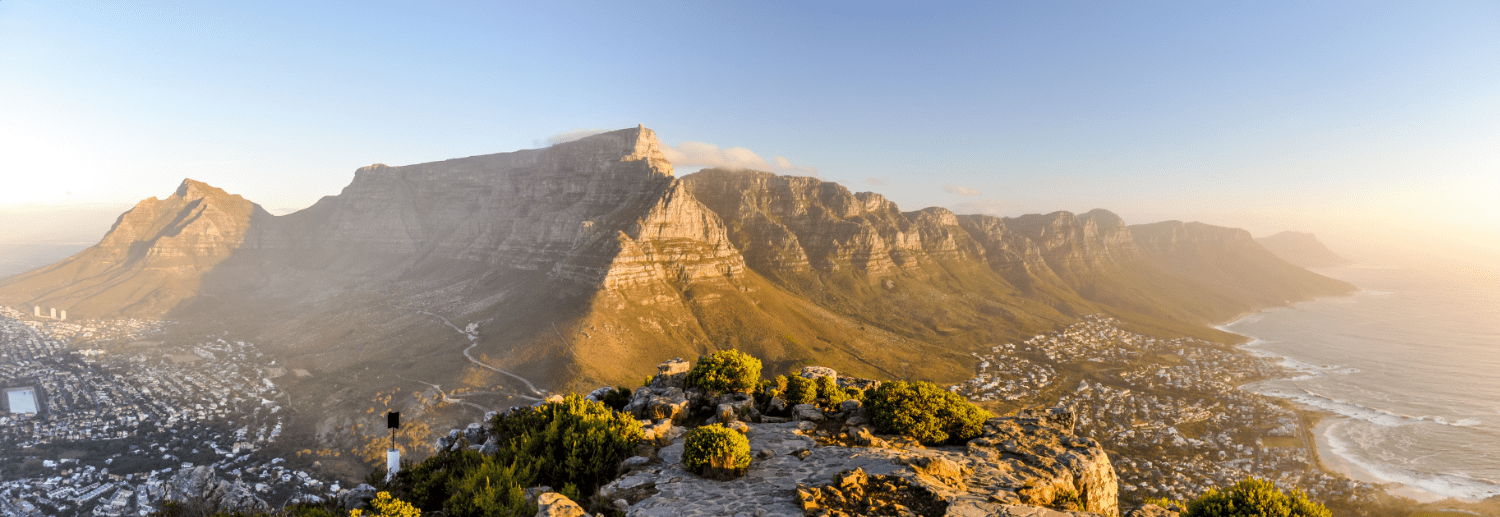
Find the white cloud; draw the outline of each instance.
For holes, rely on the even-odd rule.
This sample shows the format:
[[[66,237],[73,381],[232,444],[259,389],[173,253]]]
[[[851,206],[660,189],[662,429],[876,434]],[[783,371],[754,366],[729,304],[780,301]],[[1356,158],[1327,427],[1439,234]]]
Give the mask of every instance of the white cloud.
[[[1004,203],[998,200],[990,199],[975,199],[958,203],[948,207],[957,214],[980,214],[997,216],[1001,216],[1005,215],[1004,209],[1005,207]]]
[[[747,169],[788,174],[819,177],[818,168],[796,164],[782,156],[775,156],[772,160],[768,161],[749,149],[741,147],[734,147],[723,149],[716,145],[707,143],[689,141],[676,146],[662,145],[662,151],[675,167],[687,168],[692,167],[738,169]]]
[[[581,129],[555,134],[541,141],[537,141],[536,144],[549,146],[577,140],[610,131],[606,129]]]
[[[864,181],[864,182],[871,185],[881,186],[885,186],[890,184],[890,180],[886,178],[868,177]]]
[[[943,186],[943,190],[946,192],[962,196],[970,197],[973,196],[978,196],[983,195],[979,190],[950,183]]]

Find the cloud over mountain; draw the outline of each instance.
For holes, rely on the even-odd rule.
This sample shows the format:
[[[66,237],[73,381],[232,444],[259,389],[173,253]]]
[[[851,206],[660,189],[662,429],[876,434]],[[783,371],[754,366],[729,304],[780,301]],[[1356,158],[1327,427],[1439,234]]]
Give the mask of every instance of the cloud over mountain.
[[[982,192],[976,189],[951,183],[943,185],[943,190],[946,192],[962,196],[970,197],[982,195]]]
[[[735,169],[746,169],[818,177],[818,170],[814,167],[795,164],[783,156],[776,156],[769,162],[753,151],[742,147],[721,148],[714,144],[690,141],[681,143],[676,146],[664,145],[661,150],[675,167],[693,167]]]

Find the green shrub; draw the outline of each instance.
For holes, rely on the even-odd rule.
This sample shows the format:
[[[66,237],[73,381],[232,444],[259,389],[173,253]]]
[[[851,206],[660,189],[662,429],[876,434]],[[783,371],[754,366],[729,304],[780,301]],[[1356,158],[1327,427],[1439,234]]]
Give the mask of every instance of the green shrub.
[[[831,377],[820,377],[814,382],[817,384],[818,398],[823,399],[824,408],[837,409],[841,403],[849,398],[848,393],[838,386],[835,380]]]
[[[864,402],[866,398],[866,392],[867,391],[852,387],[844,389],[848,399],[855,399]]]
[[[463,450],[455,452],[444,452],[437,454],[410,468],[399,471],[396,478],[396,484],[404,489],[406,499],[418,508],[428,512],[443,511],[445,504],[456,489],[456,484],[467,476],[485,460],[484,456],[474,451]]]
[[[1248,477],[1223,491],[1212,489],[1198,498],[1187,503],[1183,517],[1240,517],[1263,516],[1290,517],[1331,517],[1331,512],[1321,504],[1310,501],[1301,491],[1293,489],[1286,494],[1279,490],[1269,481]]]
[[[750,464],[750,448],[748,440],[743,434],[719,424],[714,424],[695,428],[686,435],[682,460],[686,469],[701,476],[724,480],[742,476]]]
[[[1055,508],[1070,511],[1079,511],[1083,510],[1083,503],[1078,492],[1071,490],[1064,489],[1056,493],[1050,505]]]
[[[697,387],[714,393],[737,392],[751,393],[760,381],[762,365],[760,360],[736,350],[724,350],[702,358],[689,372],[685,380],[685,386],[689,388]]]
[[[498,458],[519,461],[526,465],[537,465],[535,484],[560,487],[573,482],[583,493],[591,495],[603,484],[614,478],[618,466],[634,453],[643,433],[640,423],[631,416],[614,411],[602,403],[589,401],[576,394],[571,394],[562,401],[523,410],[506,418],[496,417],[494,427],[507,447],[502,447]]]
[[[816,383],[809,379],[804,378],[799,375],[795,375],[787,378],[787,384],[785,389],[782,394],[782,398],[792,405],[805,404],[814,402],[818,395]]]
[[[879,432],[907,435],[925,444],[961,443],[978,436],[981,432],[983,423],[994,415],[975,406],[962,397],[928,382],[913,382],[896,381],[883,384],[872,393],[867,394],[867,401],[871,419]]]
[[[532,515],[537,509],[526,504],[521,494],[524,488],[541,485],[558,487],[573,500],[582,501],[615,476],[620,463],[633,454],[642,432],[639,422],[628,415],[616,412],[603,402],[590,401],[574,393],[561,401],[521,410],[508,416],[497,416],[491,424],[500,437],[501,449],[491,457],[469,450],[440,453],[415,466],[400,470],[392,487],[399,497],[426,512],[443,512],[453,517],[468,516]]]
[[[524,488],[535,484],[535,465],[523,465],[521,461],[504,462],[494,457],[483,457],[480,463],[452,484],[452,494],[446,501],[445,512],[454,516],[477,517],[508,517],[516,515],[533,515],[537,508],[526,503],[524,496]]]
[[[615,411],[619,411],[629,404],[633,394],[632,390],[625,386],[620,386],[604,395],[600,401]]]

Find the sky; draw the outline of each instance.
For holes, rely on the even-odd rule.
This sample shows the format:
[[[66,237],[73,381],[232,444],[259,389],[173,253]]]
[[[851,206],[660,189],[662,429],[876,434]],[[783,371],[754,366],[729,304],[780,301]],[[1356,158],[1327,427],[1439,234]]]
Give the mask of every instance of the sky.
[[[852,190],[881,192],[908,211],[930,206],[1003,216],[1107,208],[1134,224],[1177,218],[1245,228],[1258,236],[1291,229],[1378,240],[1396,228],[1419,228],[1500,249],[1500,2],[1249,1],[1020,1],[963,3],[793,2],[153,2],[0,0],[0,240],[53,231],[36,213],[91,212],[99,236],[118,213],[143,198],[168,195],[184,177],[202,180],[284,214],[339,192],[365,164],[401,165],[537,147],[591,131],[647,125],[668,145],[679,175],[714,165],[746,166],[840,182]]]

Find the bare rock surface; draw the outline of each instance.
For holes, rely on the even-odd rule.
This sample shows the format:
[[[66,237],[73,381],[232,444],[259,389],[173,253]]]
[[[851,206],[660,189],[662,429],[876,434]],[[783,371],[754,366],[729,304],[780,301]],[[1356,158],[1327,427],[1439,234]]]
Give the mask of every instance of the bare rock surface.
[[[578,504],[562,494],[554,492],[547,492],[539,495],[537,500],[538,510],[535,517],[584,517],[588,515]]]
[[[683,445],[680,439],[657,451],[661,462],[638,468],[601,489],[600,495],[607,500],[624,499],[628,516],[704,516],[715,515],[778,516],[805,516],[796,496],[800,486],[804,491],[837,483],[837,475],[857,469],[869,476],[896,476],[937,495],[949,505],[946,515],[1056,517],[1091,515],[1118,516],[1115,473],[1102,449],[1092,440],[1077,437],[1057,427],[1070,421],[1071,415],[1061,410],[1010,418],[996,418],[986,423],[985,434],[966,447],[921,448],[851,447],[819,444],[809,421],[750,425],[748,432],[753,459],[745,477],[723,482],[701,478],[686,471],[681,463]],[[1066,490],[1072,490],[1082,502],[1081,512],[1042,508]]]
[[[217,477],[215,469],[210,466],[199,466],[180,470],[164,483],[165,495],[167,499],[185,502],[203,501],[209,506],[229,511],[264,511],[270,508],[267,503],[254,495],[254,491],[250,487],[239,481],[230,482]]]

